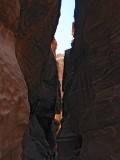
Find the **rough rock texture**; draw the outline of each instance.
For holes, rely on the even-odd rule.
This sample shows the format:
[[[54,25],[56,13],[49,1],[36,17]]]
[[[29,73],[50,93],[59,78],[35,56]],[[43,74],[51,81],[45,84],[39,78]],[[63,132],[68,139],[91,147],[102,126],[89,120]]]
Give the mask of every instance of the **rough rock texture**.
[[[18,24],[18,20],[20,13],[20,4],[18,0],[14,0],[8,1],[10,0],[3,0],[5,1],[0,1],[0,20],[4,25],[5,27],[10,29],[11,30],[15,32],[17,29]]]
[[[22,1],[21,8],[21,12],[18,30],[17,43],[17,58],[20,66],[25,78],[28,87],[29,95],[29,99],[31,110],[35,110],[34,105],[38,101],[41,88],[42,76],[43,72],[42,71],[44,62],[46,61],[46,57],[44,56],[48,56],[50,52],[50,47],[54,34],[58,21],[60,9],[60,5],[61,1],[59,0],[55,1],[51,0],[44,0],[46,1],[40,0],[35,0],[31,1],[27,0],[26,1]]]
[[[52,52],[50,52],[44,64],[43,69],[43,74],[41,88],[38,101],[39,102],[34,105],[35,109],[36,110],[31,110],[30,121],[29,129],[30,133],[29,141],[28,142],[26,147],[25,148],[24,157],[27,159],[44,159],[49,154],[50,156],[54,156],[55,148],[55,137],[53,129],[53,122],[55,114],[57,94],[57,90],[58,76],[57,68],[55,58]]]
[[[68,105],[67,103],[67,99],[71,85],[72,81],[73,81],[74,69],[74,64],[72,62],[70,54],[71,49],[69,49],[65,51],[64,62],[64,67],[63,76],[63,80],[62,89],[64,94],[63,95],[63,107],[62,105],[63,111],[63,119],[65,120],[68,114],[69,114],[69,110],[70,110]]]
[[[52,134],[52,122],[54,119],[56,107],[57,93],[58,75],[56,62],[55,59],[55,58],[52,52],[51,51],[47,59],[48,60],[44,63],[43,72],[43,78],[41,92],[40,94],[38,106],[36,106],[37,110],[36,109],[35,113],[41,126],[43,127],[45,134],[46,139],[48,142],[52,151],[54,151],[54,142],[55,144]]]
[[[55,112],[56,99],[57,91],[57,85],[58,79],[56,62],[52,52],[50,50],[51,43],[56,29],[60,13],[60,8],[61,0],[33,0],[31,1],[27,0],[25,1],[21,1],[21,9],[18,29],[17,33],[16,56],[25,79],[28,89],[28,94],[31,112],[30,117],[29,130],[30,136],[27,145],[24,150],[24,159],[34,159],[34,160],[47,158],[46,157],[48,153],[52,156],[54,148],[54,137],[52,134],[52,122],[54,118]],[[52,137],[50,140],[50,136]]]
[[[57,54],[56,59],[58,66],[57,64],[58,68],[58,75],[60,83],[61,97],[62,99],[63,95],[62,88],[63,74],[64,62],[64,54]]]
[[[76,129],[74,129],[74,123],[70,126],[76,131],[78,135],[82,135],[83,141],[82,147],[78,159],[83,160],[120,160],[120,129],[120,88],[120,41],[120,0],[103,1],[105,0],[86,0],[88,1],[80,0],[76,0],[75,19],[75,40],[71,52],[71,56],[74,62],[75,67],[74,76],[73,82],[72,82],[68,97],[68,103],[70,110],[71,118],[78,123]]]
[[[15,46],[16,40],[13,32],[16,30],[17,24],[17,20],[19,16],[20,5],[19,5],[18,1],[9,1],[5,0],[0,2],[0,159],[3,160],[19,160],[21,159],[22,149],[21,144],[23,137],[25,131],[28,124],[29,118],[29,109],[27,88],[25,83],[24,78],[17,62],[15,54]]]
[[[55,32],[59,17],[60,13],[60,8],[61,0],[19,0],[21,1],[13,0],[9,1],[5,0],[0,2],[0,75],[0,121],[0,160],[17,160],[21,159],[27,160],[31,159],[38,160],[51,156],[51,144],[53,144],[53,140],[51,143],[47,138],[49,130],[46,135],[47,126],[51,129],[51,125],[55,112],[56,99],[57,91],[57,84],[58,80],[57,75],[57,69],[55,59],[53,55],[50,51],[51,43]],[[29,99],[31,114],[30,112],[29,133],[27,127],[29,115],[28,99]],[[22,152],[21,142],[24,150]]]
[[[57,137],[58,147],[58,154],[59,160],[64,160],[75,159],[79,156],[80,152],[80,148],[82,143],[82,139],[80,135],[78,133],[78,123],[76,119],[75,118],[71,118],[70,112],[70,108],[68,102],[68,97],[71,85],[73,81],[74,75],[74,64],[71,58],[70,53],[71,49],[69,49],[65,51],[64,62],[63,82],[63,97],[62,114],[62,118],[63,116],[61,123],[62,128],[61,128],[60,132]]]

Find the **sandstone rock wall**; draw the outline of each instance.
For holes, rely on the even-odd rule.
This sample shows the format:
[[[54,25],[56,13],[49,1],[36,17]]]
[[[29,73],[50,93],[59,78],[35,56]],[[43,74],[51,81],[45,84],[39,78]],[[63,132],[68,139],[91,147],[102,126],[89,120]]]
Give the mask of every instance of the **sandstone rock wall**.
[[[119,55],[120,47],[120,9],[120,2],[117,0],[106,1],[102,0],[92,0],[88,1],[80,0],[76,0],[75,19],[75,39],[71,53],[71,59],[73,59],[75,68],[74,73],[74,78],[69,92],[68,99],[68,104],[70,109],[71,119],[75,120],[77,125],[76,129],[71,123],[72,128],[77,134],[82,135],[83,141],[81,150],[78,159],[85,160],[104,160],[109,160],[107,159],[116,160],[120,160],[120,142],[119,144],[120,136],[119,128],[120,126],[120,86],[120,53]]]
[[[9,1],[5,0],[0,2],[0,159],[3,160],[20,160],[22,155],[22,149],[21,144],[23,137],[25,131],[28,124],[29,118],[29,113],[28,94],[26,85],[21,71],[16,58],[15,51],[16,37],[15,39],[14,32],[16,31],[17,27],[17,21],[19,16],[20,6],[19,2],[17,1]]]
[[[63,74],[64,62],[64,54],[57,54],[56,59],[58,66],[57,64],[58,68],[58,75],[60,83],[61,97],[62,99],[63,95],[62,88]]]
[[[45,130],[46,124],[49,125],[49,122],[44,121],[47,115],[51,116],[50,111],[52,112],[52,120],[55,113],[55,107],[57,91],[57,69],[55,60],[53,55],[51,59],[50,46],[55,32],[59,17],[60,13],[60,8],[61,0],[36,0],[19,0],[21,1],[13,0],[10,1],[6,0],[0,2],[0,76],[0,118],[0,160],[6,160],[33,159],[42,159],[46,158],[47,154],[51,154],[50,145],[46,137]],[[29,133],[27,130],[29,115],[29,109],[28,98],[29,100],[31,113],[30,116],[29,129]],[[44,97],[47,101],[42,101],[40,97]],[[42,122],[40,114],[44,117]],[[24,150],[22,150],[21,143],[23,144]],[[26,135],[28,136],[28,140],[26,139]],[[23,136],[24,138],[22,143]]]
[[[29,159],[45,159],[47,155],[53,156],[54,148],[54,137],[52,134],[52,122],[54,118],[56,101],[57,89],[57,83],[58,79],[56,62],[52,52],[50,50],[51,43],[56,29],[60,13],[60,8],[61,0],[44,0],[46,1],[40,0],[35,0],[31,1],[27,0],[25,1],[21,1],[21,9],[19,23],[17,33],[16,55],[18,62],[25,78],[26,83],[28,88],[28,94],[30,105],[30,112],[31,110],[29,128],[30,134],[29,139],[24,151],[24,158]],[[49,138],[51,134],[51,139]]]
[[[33,0],[31,3],[27,0],[28,1],[22,1],[21,8],[21,12],[18,30],[17,43],[17,58],[20,66],[25,78],[28,87],[29,95],[29,99],[31,108],[37,101],[41,87],[42,77],[42,68],[47,56],[49,55],[50,51],[50,47],[55,31],[57,25],[60,12],[60,5],[61,1],[59,0],[55,1],[55,0],[38,1]]]
[[[65,120],[67,116],[68,115],[70,110],[67,102],[67,99],[71,85],[72,81],[73,81],[74,71],[74,64],[72,64],[70,53],[71,49],[69,49],[65,51],[64,61],[64,65],[63,78],[63,83],[62,87],[63,87],[62,89],[64,94],[63,95],[63,108],[62,106],[63,110],[63,119]]]

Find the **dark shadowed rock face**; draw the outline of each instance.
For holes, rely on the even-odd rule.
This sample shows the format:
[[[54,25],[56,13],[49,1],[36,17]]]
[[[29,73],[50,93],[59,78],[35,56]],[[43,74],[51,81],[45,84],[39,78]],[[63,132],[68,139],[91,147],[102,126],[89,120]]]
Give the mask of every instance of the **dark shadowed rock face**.
[[[50,46],[53,38],[58,21],[60,9],[61,0],[10,0],[5,0],[0,2],[0,160],[20,160],[23,152],[23,160],[43,160],[53,155],[55,142],[52,130],[52,121],[54,117],[58,82],[57,70],[55,58],[50,50]],[[59,135],[59,148],[60,160],[65,159],[65,156],[70,159],[89,160],[120,160],[120,84],[120,0],[111,0],[107,1],[103,0],[76,0],[75,17],[75,39],[71,51],[65,59],[65,72],[63,89],[66,95],[64,103],[68,108],[66,121],[63,124],[61,132]],[[28,94],[31,112],[30,116],[28,141],[22,142],[24,149],[22,152],[21,142],[28,124],[29,112],[29,107],[27,95]],[[68,66],[72,63],[72,71]],[[72,72],[72,78],[70,76]]]
[[[51,43],[54,36],[60,13],[60,8],[61,0],[44,0],[46,1],[40,0],[35,0],[31,1],[27,0],[28,1],[21,1],[21,9],[19,23],[17,33],[16,55],[18,62],[25,78],[26,83],[28,88],[28,94],[30,105],[31,112],[30,117],[30,122],[29,127],[30,135],[29,140],[25,148],[24,153],[24,157],[30,159],[42,159],[46,158],[47,154],[51,154],[54,150],[54,144],[55,146],[54,137],[52,131],[52,125],[55,113],[55,109],[57,92],[57,85],[58,79],[56,62],[53,54],[50,50]],[[32,153],[30,156],[30,151]],[[34,149],[34,152],[31,150]],[[50,138],[51,135],[51,140]]]
[[[55,149],[55,138],[53,128],[53,121],[55,114],[57,94],[58,75],[56,63],[55,58],[52,52],[50,52],[50,53],[47,57],[46,55],[46,60],[44,64],[42,72],[43,72],[42,77],[42,81],[41,88],[37,102],[36,102],[31,110],[30,121],[29,129],[30,133],[30,136],[26,147],[25,148],[24,153],[24,157],[30,159],[34,158],[34,159],[38,157],[38,159],[42,159],[46,158],[47,154],[51,155],[50,156],[54,155]],[[32,154],[29,153],[32,152]],[[34,150],[33,152],[31,151]]]
[[[71,85],[72,81],[73,81],[74,71],[74,63],[73,65],[72,60],[70,54],[71,49],[69,49],[65,51],[64,62],[64,67],[63,76],[63,80],[62,89],[64,94],[63,95],[63,119],[65,120],[67,116],[69,113],[69,107],[67,103],[67,99]]]
[[[33,0],[31,3],[27,0],[28,1],[22,1],[21,8],[21,12],[18,30],[17,43],[17,58],[20,66],[25,78],[28,87],[29,95],[29,100],[31,108],[36,103],[40,93],[42,81],[42,77],[43,71],[42,73],[43,67],[44,62],[45,64],[46,59],[45,57],[49,55],[50,49],[50,47],[54,34],[58,21],[60,9],[60,5],[61,1],[60,0],[54,1],[51,0],[47,1],[42,1],[37,0],[37,1]]]
[[[113,160],[120,159],[120,134],[119,130],[120,126],[120,65],[120,35],[120,1],[116,0],[107,1],[101,0],[92,0],[88,1],[80,0],[76,0],[75,19],[75,40],[71,52],[71,56],[73,60],[74,58],[75,69],[73,82],[72,82],[68,97],[68,104],[70,109],[71,119],[75,120],[79,123],[76,128],[71,124],[72,128],[77,134],[82,135],[83,141],[79,159],[84,160],[106,160],[110,159]]]
[[[18,0],[14,0],[8,1],[10,0],[3,0],[5,1],[0,1],[0,22],[1,20],[2,24],[3,22],[5,27],[10,29],[11,30],[15,32],[17,29],[18,24],[18,20],[20,13],[20,4]]]

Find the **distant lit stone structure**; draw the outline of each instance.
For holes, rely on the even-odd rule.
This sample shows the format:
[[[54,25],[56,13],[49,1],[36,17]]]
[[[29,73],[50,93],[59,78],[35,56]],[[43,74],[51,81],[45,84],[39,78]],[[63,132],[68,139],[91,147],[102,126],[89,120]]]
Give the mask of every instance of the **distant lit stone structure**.
[[[64,63],[64,54],[57,54],[56,56],[56,60],[58,63],[58,74],[61,87],[60,86],[61,92],[61,99],[63,97],[62,86],[63,73]]]

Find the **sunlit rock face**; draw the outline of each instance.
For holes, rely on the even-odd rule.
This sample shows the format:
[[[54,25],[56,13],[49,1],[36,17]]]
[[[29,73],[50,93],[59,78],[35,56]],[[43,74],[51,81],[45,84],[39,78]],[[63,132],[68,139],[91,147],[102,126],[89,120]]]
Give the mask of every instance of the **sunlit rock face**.
[[[61,91],[61,95],[63,98],[62,87],[63,75],[64,61],[64,54],[57,54],[56,59],[58,66],[57,64],[58,68],[58,72],[60,84],[61,88],[60,86]]]
[[[19,1],[15,1],[11,0],[13,1],[1,1],[0,4],[0,159],[3,160],[21,160],[22,150],[21,144],[23,137],[25,131],[28,124],[29,118],[29,108],[28,99],[27,94],[28,96],[27,88],[21,71],[16,58],[15,53],[15,49],[16,39],[14,35],[15,32],[17,28],[17,20],[19,16],[20,6],[18,2]]]
[[[120,35],[120,1],[116,0],[107,1],[101,0],[91,1],[76,0],[75,19],[75,39],[71,53],[71,56],[74,61],[75,68],[73,81],[71,85],[70,91],[68,97],[68,102],[70,109],[71,117],[78,122],[78,126],[75,130],[76,134],[82,135],[83,142],[79,157],[78,159],[85,160],[106,160],[110,159],[113,160],[120,159],[120,130],[119,132],[120,124],[120,60]],[[74,130],[74,123],[73,128]]]

